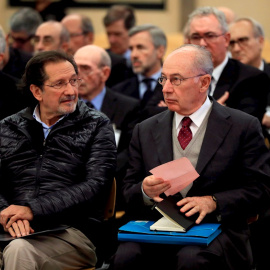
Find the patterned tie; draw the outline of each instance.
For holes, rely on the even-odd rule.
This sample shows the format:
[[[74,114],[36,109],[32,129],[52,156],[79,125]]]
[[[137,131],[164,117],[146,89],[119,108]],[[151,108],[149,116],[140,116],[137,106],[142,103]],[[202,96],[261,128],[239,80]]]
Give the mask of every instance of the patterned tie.
[[[190,125],[192,122],[192,120],[188,117],[184,117],[182,120],[182,127],[179,132],[178,136],[178,140],[183,150],[185,149],[191,140],[192,138],[192,133],[190,129]]]

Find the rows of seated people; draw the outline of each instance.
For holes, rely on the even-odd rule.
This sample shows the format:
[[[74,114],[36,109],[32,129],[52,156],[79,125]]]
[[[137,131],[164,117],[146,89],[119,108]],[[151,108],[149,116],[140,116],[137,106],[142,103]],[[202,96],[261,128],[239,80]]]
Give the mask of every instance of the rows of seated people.
[[[136,125],[158,114],[165,115],[169,110],[174,111],[173,100],[163,98],[171,91],[170,86],[180,87],[188,82],[184,72],[174,73],[169,78],[162,68],[167,46],[166,33],[159,27],[153,24],[136,25],[135,9],[126,5],[115,5],[108,9],[103,21],[110,47],[106,49],[94,44],[94,29],[90,18],[85,15],[71,13],[63,17],[60,21],[54,20],[44,21],[40,14],[32,8],[22,8],[12,15],[9,22],[10,29],[7,35],[0,28],[0,79],[3,90],[0,99],[0,119],[4,119],[28,106],[35,108],[39,101],[32,91],[23,91],[20,86],[28,61],[41,52],[50,51],[63,52],[73,57],[76,63],[81,81],[78,87],[79,99],[90,108],[101,112],[109,118],[113,127],[117,149],[117,163],[115,175],[117,186],[116,210],[125,210],[125,214],[117,224],[117,228],[130,220],[145,218],[143,208],[150,208],[153,202],[164,190],[154,196],[148,189],[144,189],[150,174],[148,170],[149,164],[155,164],[158,157],[152,156],[151,160],[144,160],[144,166],[133,167],[136,159],[145,158],[143,153],[134,153],[135,142],[140,131]],[[203,7],[192,12],[183,30],[184,43],[202,46],[211,53],[213,66],[207,91],[207,96],[212,103],[216,101],[222,106],[239,110],[255,117],[261,125],[263,138],[268,141],[270,129],[270,67],[262,57],[264,42],[264,31],[260,23],[251,18],[237,18],[230,10],[221,8]],[[250,226],[252,248],[257,270],[268,269],[266,250],[262,248],[270,238],[269,229],[269,210],[260,212],[258,221]],[[136,253],[121,244],[116,251],[117,244],[115,241],[113,250],[117,253],[112,257],[111,269],[137,269],[138,264],[132,262]],[[246,258],[245,263],[237,262],[231,269],[250,269]],[[234,150],[239,156],[258,155],[254,147],[254,153],[242,153],[240,148]],[[191,187],[185,196],[198,196]],[[134,204],[137,200],[145,202],[141,207],[139,203],[135,212]],[[129,147],[135,125],[137,134],[133,134],[133,142],[129,152]],[[230,168],[230,161],[224,160],[224,167]],[[268,169],[260,168],[266,175]],[[209,189],[210,195],[217,191]],[[140,177],[132,182],[131,177]],[[233,167],[240,172],[244,169]],[[184,101],[194,103],[188,98]],[[259,174],[259,167],[256,172],[249,173]],[[180,152],[182,157],[188,154]],[[192,269],[183,267],[174,269]],[[245,138],[236,137],[239,141]],[[168,249],[174,253],[179,251]],[[194,65],[200,65],[199,60]],[[172,152],[172,146],[167,150]],[[229,257],[234,255],[227,252]],[[124,181],[126,174],[128,181]],[[207,74],[203,72],[199,76]]]

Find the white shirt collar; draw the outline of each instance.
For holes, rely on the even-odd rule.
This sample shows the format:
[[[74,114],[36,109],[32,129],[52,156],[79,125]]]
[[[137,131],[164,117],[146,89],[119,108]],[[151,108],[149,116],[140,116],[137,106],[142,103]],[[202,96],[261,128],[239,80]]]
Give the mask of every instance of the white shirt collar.
[[[189,116],[192,121],[192,123],[190,127],[193,135],[194,135],[202,123],[205,117],[210,109],[212,105],[212,104],[208,96],[207,96],[206,100],[200,108],[192,114],[190,115]],[[186,116],[182,115],[181,115],[175,112],[175,117],[177,133],[177,135],[181,127],[181,123],[182,119]]]
[[[265,64],[263,60],[261,60],[261,63],[259,67],[259,70],[264,71],[264,66]]]

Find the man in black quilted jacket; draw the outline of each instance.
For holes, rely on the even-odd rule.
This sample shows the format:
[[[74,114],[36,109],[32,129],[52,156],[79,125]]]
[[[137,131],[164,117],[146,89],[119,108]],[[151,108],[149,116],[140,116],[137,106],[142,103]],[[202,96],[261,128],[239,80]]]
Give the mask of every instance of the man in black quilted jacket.
[[[25,90],[30,91],[36,100],[37,104],[6,118],[0,122],[0,222],[3,228],[3,233],[0,240],[2,255],[2,268],[10,270],[14,269],[79,269],[96,265],[95,243],[103,216],[104,208],[114,175],[116,163],[116,150],[113,130],[107,117],[98,111],[90,109],[82,102],[78,101],[78,90],[81,80],[78,76],[77,67],[73,59],[62,53],[54,51],[40,52],[28,62],[23,79],[23,86]],[[9,241],[3,241],[11,235],[15,240]]]

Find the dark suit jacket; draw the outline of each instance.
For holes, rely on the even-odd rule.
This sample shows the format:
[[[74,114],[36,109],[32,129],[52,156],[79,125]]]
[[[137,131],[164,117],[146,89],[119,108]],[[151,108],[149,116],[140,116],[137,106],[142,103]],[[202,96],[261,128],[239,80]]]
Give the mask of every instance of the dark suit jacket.
[[[226,102],[226,106],[243,111],[256,117],[261,121],[264,114],[267,103],[267,97],[270,92],[270,80],[265,74],[265,73],[253,67],[243,64],[238,61],[230,58],[222,73],[217,83],[214,93],[214,98],[217,99],[223,95],[226,90],[231,94]],[[164,100],[163,95],[161,91],[157,91],[152,97],[147,104],[148,108],[154,107],[158,104],[160,100]],[[160,111],[163,109],[159,109]]]
[[[138,77],[136,76],[134,77],[132,77],[112,87],[112,90],[119,93],[127,96],[132,97],[138,100],[140,100],[139,89],[139,84]],[[162,89],[158,86],[159,84],[157,81],[157,85],[153,91],[153,95],[156,95],[156,92],[158,92]],[[149,101],[145,104],[140,103],[142,112],[147,105]],[[145,119],[146,117],[144,114],[143,118]],[[149,113],[148,117],[151,116]]]
[[[117,189],[120,190],[121,189],[122,181],[126,173],[128,162],[128,148],[132,133],[134,127],[137,122],[137,118],[139,114],[139,101],[135,99],[116,93],[111,90],[107,88],[105,96],[102,104],[101,111],[108,116],[111,121],[115,125],[117,129],[121,130],[121,134],[117,150],[117,166],[116,173],[115,177],[117,181]],[[117,210],[124,210],[123,199],[119,191],[117,194]]]
[[[10,75],[19,79],[21,79],[22,76],[25,70],[25,67],[28,61],[32,58],[32,54],[16,49],[12,47],[9,47],[9,51],[10,57],[9,55],[9,60],[4,67],[2,71],[5,73]]]
[[[250,248],[246,243],[248,236],[247,231],[247,217],[251,216],[269,205],[269,154],[264,142],[259,121],[255,118],[236,110],[222,106],[213,100],[213,107],[210,114],[205,135],[197,163],[196,169],[200,176],[194,182],[187,196],[201,196],[214,194],[217,199],[219,212],[221,216],[223,227],[223,232],[228,234],[224,243],[224,253],[233,254],[237,257],[236,262],[242,255],[246,259],[250,254]],[[134,130],[130,145],[130,157],[129,166],[123,187],[123,193],[127,203],[127,214],[129,219],[154,220],[158,219],[157,212],[144,205],[141,188],[142,181],[146,176],[150,175],[149,170],[159,165],[173,160],[172,129],[173,112],[168,110],[148,119],[137,125]],[[208,222],[217,222],[216,215],[212,213],[203,221]],[[227,269],[238,269],[233,264]]]
[[[0,119],[2,119],[19,111],[24,108],[28,105],[24,99],[22,94],[17,88],[18,80],[0,71]]]
[[[230,59],[222,72],[222,73],[217,83],[216,88],[214,92],[214,98],[219,99],[223,95],[226,90],[231,94],[226,102],[226,106],[233,108],[241,110],[256,117],[261,121],[263,117],[267,103],[267,97],[270,92],[270,80],[266,74],[258,69],[244,64],[234,59]]]
[[[131,68],[129,68],[126,64],[126,60],[122,56],[115,54],[109,50],[107,50],[108,53],[111,59],[111,73],[107,81],[106,82],[106,86],[111,87],[112,87],[117,84],[122,82],[127,79],[133,76],[135,76],[134,75]]]
[[[121,136],[118,148],[118,152],[120,152],[124,149],[127,148],[130,140],[133,128],[137,122],[136,118],[137,119],[139,111],[139,101],[130,97],[125,96],[115,92],[108,88],[106,88],[106,93],[102,104],[101,111],[108,116],[111,121],[111,123],[115,124],[117,129],[121,130]]]

